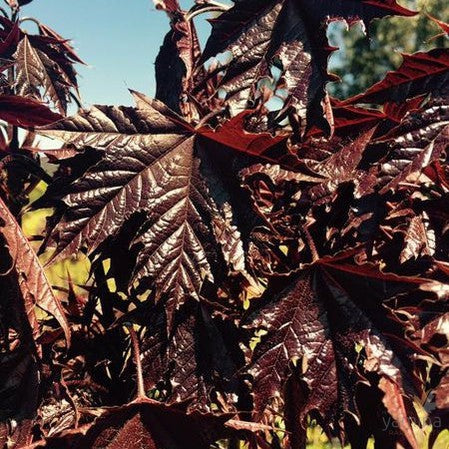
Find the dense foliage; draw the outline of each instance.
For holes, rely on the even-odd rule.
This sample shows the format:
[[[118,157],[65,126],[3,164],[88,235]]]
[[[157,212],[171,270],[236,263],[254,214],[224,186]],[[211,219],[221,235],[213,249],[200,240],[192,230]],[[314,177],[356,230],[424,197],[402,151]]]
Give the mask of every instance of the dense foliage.
[[[68,41],[35,19],[21,18],[21,7],[31,1],[8,0],[10,11],[2,10],[0,37],[1,84],[0,101],[2,174],[0,204],[2,253],[0,284],[0,444],[6,448],[238,448],[304,448],[310,422],[319,424],[327,436],[363,449],[373,437],[376,449],[431,447],[449,423],[449,253],[449,50],[442,47],[403,56],[402,65],[362,93],[340,101],[327,94],[329,47],[327,36],[328,23],[337,20],[369,26],[372,21],[394,15],[410,19],[415,13],[392,0],[236,0],[232,6],[204,0],[183,12],[175,0],[158,0],[155,5],[167,13],[171,27],[156,61],[156,99],[131,90],[136,107],[94,106],[67,117],[68,102],[78,103],[75,64],[83,64]],[[47,266],[86,253],[90,261],[90,280],[79,286],[67,275],[66,288],[52,287],[31,240],[40,240]],[[52,208],[43,236],[26,237],[20,225],[25,211]],[[202,51],[193,20],[213,11],[211,35]],[[37,147],[37,135],[59,140],[63,146],[53,151]],[[437,18],[427,18],[447,38],[449,26]],[[23,30],[22,23],[31,20],[37,25],[37,35]],[[433,425],[428,441],[423,442],[418,428]],[[32,194],[45,181],[46,192],[37,199]]]

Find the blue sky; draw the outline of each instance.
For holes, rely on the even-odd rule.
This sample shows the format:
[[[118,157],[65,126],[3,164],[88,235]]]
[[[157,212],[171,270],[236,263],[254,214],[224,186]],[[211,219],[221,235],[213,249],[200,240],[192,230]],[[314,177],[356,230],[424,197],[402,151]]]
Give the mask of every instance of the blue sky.
[[[80,88],[83,104],[131,104],[132,100],[126,88],[132,88],[150,95],[154,94],[155,87],[154,78],[154,61],[164,37],[169,28],[169,22],[164,12],[155,10],[151,0],[35,0],[22,9],[22,16],[32,16],[48,25],[64,37],[73,39],[73,43],[81,58],[90,65],[86,67],[78,66],[80,77]]]
[[[65,38],[72,39],[73,44],[79,55],[88,65],[84,66],[78,65],[80,91],[83,105],[88,106],[92,104],[116,104],[129,105],[133,103],[127,88],[131,88],[152,96],[155,91],[154,62],[165,35],[169,29],[169,20],[164,12],[156,10],[152,0],[35,0],[22,8],[21,16],[31,16],[54,29]],[[195,19],[203,46],[210,31],[210,25],[203,19]],[[187,9],[193,4],[193,0],[180,0],[181,6]],[[34,26],[31,22],[26,27],[31,31]],[[222,3],[230,3],[229,0],[221,0]]]
[[[165,35],[169,29],[169,20],[164,12],[156,10],[152,0],[35,0],[22,8],[22,16],[31,16],[54,29],[65,38],[72,39],[73,44],[79,55],[88,65],[84,66],[78,65],[80,91],[83,105],[88,106],[92,104],[113,104],[132,105],[132,99],[128,87],[151,96],[155,93],[154,62]],[[210,31],[210,25],[203,19],[196,19],[199,35],[203,45]],[[181,5],[187,9],[193,4],[193,0],[180,0]],[[229,3],[229,0],[221,0],[222,3]],[[26,28],[35,26],[31,22]]]

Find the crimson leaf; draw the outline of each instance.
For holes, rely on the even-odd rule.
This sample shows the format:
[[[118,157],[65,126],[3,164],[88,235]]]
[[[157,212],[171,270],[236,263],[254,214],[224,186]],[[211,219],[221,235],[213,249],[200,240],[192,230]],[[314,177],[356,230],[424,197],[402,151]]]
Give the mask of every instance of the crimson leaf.
[[[60,115],[53,112],[43,104],[33,99],[10,95],[0,95],[0,119],[17,126],[21,126],[25,127],[30,126],[44,126],[61,119]]]
[[[405,101],[407,99],[430,93],[437,95],[441,95],[446,92],[449,79],[449,50],[445,49],[435,49],[425,53],[419,52],[411,55],[403,54],[403,64],[395,71],[388,72],[385,78],[371,87],[365,92],[355,96],[345,101],[345,103],[376,103],[381,104],[387,101],[392,101],[398,103]]]

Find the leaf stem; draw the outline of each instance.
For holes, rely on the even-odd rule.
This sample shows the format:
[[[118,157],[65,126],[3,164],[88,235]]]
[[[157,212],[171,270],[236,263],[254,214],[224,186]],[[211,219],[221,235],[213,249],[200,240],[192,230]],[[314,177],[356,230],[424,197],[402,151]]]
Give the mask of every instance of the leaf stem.
[[[193,9],[186,14],[185,19],[186,21],[190,21],[194,18],[200,15],[205,13],[216,12],[223,12],[229,9],[230,8],[225,5],[219,4],[215,4],[215,1],[214,4],[210,4],[207,6],[203,7],[200,9]]]
[[[312,261],[315,262],[319,260],[320,258],[314,241],[312,237],[308,228],[304,227],[303,229],[305,237],[312,255]]]
[[[140,357],[140,350],[138,338],[136,333],[131,323],[126,323],[126,326],[129,332],[131,340],[132,346],[133,357],[136,370],[137,379],[137,399],[142,398],[146,398],[146,395],[144,387],[143,375],[141,362]]]
[[[17,153],[19,149],[18,129],[18,127],[14,125],[12,125],[12,135],[10,143],[10,151],[13,153]]]
[[[26,17],[21,18],[19,21],[19,23],[24,23],[22,22],[30,21],[36,24],[38,28],[40,27],[41,23],[36,19],[35,18],[26,16]]]

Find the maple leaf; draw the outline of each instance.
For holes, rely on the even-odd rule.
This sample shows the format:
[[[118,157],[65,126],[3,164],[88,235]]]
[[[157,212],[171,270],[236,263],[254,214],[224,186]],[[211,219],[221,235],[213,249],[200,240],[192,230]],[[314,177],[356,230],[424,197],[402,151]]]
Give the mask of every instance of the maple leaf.
[[[352,135],[373,127],[379,124],[386,119],[386,115],[380,111],[373,109],[362,108],[351,105],[345,105],[342,101],[335,99],[331,99],[332,107],[332,112],[334,123],[334,134],[340,136],[344,137],[348,135],[348,133]],[[322,134],[321,130],[314,128],[308,134],[309,137]]]
[[[108,237],[115,234],[132,215],[143,210],[148,218],[146,224],[135,238],[133,244],[142,246],[134,273],[134,280],[151,277],[155,282],[160,294],[168,294],[170,298],[167,307],[169,315],[189,297],[198,298],[203,281],[207,278],[212,279],[213,255],[208,254],[208,242],[213,242],[213,235],[209,219],[216,209],[199,172],[199,161],[194,152],[194,137],[192,129],[179,118],[165,114],[166,109],[161,103],[153,102],[154,107],[146,103],[139,109],[120,107],[95,107],[76,116],[59,122],[45,133],[80,148],[88,146],[104,150],[104,155],[99,162],[90,169],[70,187],[70,192],[62,199],[69,207],[62,220],[52,233],[48,244],[56,244],[59,257],[65,257],[76,252],[85,245],[91,253]]]
[[[18,94],[24,96],[29,95],[40,98],[39,88],[44,88],[44,97],[47,96],[54,105],[63,113],[67,107],[69,86],[60,72],[55,69],[56,65],[45,53],[31,45],[29,38],[26,35],[19,44],[15,56],[17,67],[17,78]]]
[[[18,96],[10,95],[0,95],[0,119],[17,126],[44,126],[61,119],[62,117],[58,114],[54,113],[43,104],[35,100]]]
[[[71,61],[86,65],[85,63],[78,55],[75,51],[69,40],[65,39],[54,30],[45,24],[39,23],[39,29],[40,35],[49,39],[37,39],[38,41],[47,42],[58,47],[63,50],[63,54],[59,54],[56,60],[59,63],[64,62],[63,65],[67,74],[71,73],[74,75],[70,68],[66,67],[71,65]],[[76,79],[72,76],[68,77],[73,81]],[[54,53],[51,55],[56,56]],[[66,56],[65,60],[64,60],[64,56]],[[76,81],[74,83],[76,86]]]
[[[14,52],[21,35],[19,26],[18,22],[13,22],[6,18],[1,17],[0,22],[3,28],[0,33],[1,40],[0,45],[0,55],[3,59],[7,60],[11,57]]]
[[[201,449],[209,449],[211,444],[221,438],[234,435],[243,435],[250,433],[252,428],[251,424],[232,419],[228,416],[219,417],[208,414],[195,413],[187,414],[182,409],[171,407],[147,398],[139,398],[123,406],[104,408],[100,410],[100,415],[92,424],[88,424],[79,428],[70,430],[32,445],[33,448],[61,449],[82,447],[88,449],[99,449],[107,446],[111,449],[120,448],[138,449],[144,447],[151,449],[181,449],[186,447],[186,442],[189,446]]]
[[[206,153],[205,138],[220,143],[226,143],[243,154],[252,156],[250,148],[257,147],[256,156],[270,158],[270,148],[285,141],[285,136],[273,137],[269,135],[245,133],[240,140],[228,138],[233,126],[225,124],[216,131],[204,126],[194,127],[157,100],[152,100],[139,93],[133,92],[138,108],[98,106],[56,123],[42,130],[42,134],[60,139],[79,149],[91,147],[103,152],[98,161],[70,185],[49,190],[67,206],[61,219],[47,240],[47,246],[56,246],[56,257],[63,258],[85,247],[91,255],[109,236],[114,236],[133,215],[140,212],[145,214],[144,223],[131,243],[131,247],[139,249],[133,277],[130,283],[150,279],[154,281],[158,292],[157,297],[167,296],[166,310],[171,324],[173,312],[189,298],[198,299],[205,279],[211,280],[224,269],[223,256],[230,261],[232,257],[227,251],[225,241],[220,242],[223,226],[218,226],[221,214],[214,201],[215,196],[221,204],[239,190],[237,177],[231,183]],[[205,165],[209,186],[200,171],[201,161]]]
[[[67,343],[70,343],[70,331],[62,308],[57,298],[55,297],[37,257],[16,221],[2,199],[0,199],[0,226],[2,262],[0,281],[0,290],[2,294],[0,309],[0,446],[19,447],[29,444],[32,439],[32,428],[39,404],[40,372],[38,357],[41,351],[38,339],[41,333],[35,310],[36,305],[49,312],[58,320],[66,335]]]
[[[437,96],[444,95],[447,91],[447,87],[449,80],[449,49],[436,48],[426,53],[420,52],[408,55],[404,53],[402,65],[397,70],[388,72],[385,78],[381,81],[375,84],[363,93],[350,98],[344,101],[345,104],[364,103],[373,103],[382,104],[385,102],[391,102],[400,103],[408,99],[431,93]]]
[[[195,111],[187,100],[195,82],[194,70],[201,56],[199,41],[193,21],[187,20],[185,12],[181,10],[177,0],[171,0],[166,1],[155,0],[156,7],[165,11],[170,19],[171,30],[166,36],[155,63],[156,86],[156,99],[160,100],[174,111],[182,112],[183,116],[192,118],[196,116]]]
[[[389,155],[380,165],[379,183],[382,187],[379,193],[385,193],[389,190],[396,190],[402,188],[407,188],[407,185],[420,184],[426,182],[425,169],[434,163],[439,161],[444,154],[448,144],[449,130],[449,108],[446,104],[430,103],[425,109],[418,114],[413,114],[405,118],[403,122],[378,140],[389,148]]]
[[[138,108],[98,106],[61,121],[41,132],[46,135],[58,138],[78,148],[91,147],[104,152],[99,161],[72,184],[65,187],[65,192],[58,191],[59,196],[68,207],[47,241],[47,245],[56,247],[57,258],[66,257],[84,247],[92,254],[109,236],[114,236],[133,215],[139,212],[145,213],[145,221],[130,245],[139,249],[132,282],[148,279],[154,280],[159,296],[167,296],[166,310],[171,324],[173,312],[189,298],[198,299],[204,280],[211,279],[224,268],[218,263],[223,257],[217,245],[212,219],[220,214],[201,174],[196,133],[201,137],[202,129],[197,131],[163,104],[134,92]],[[221,196],[230,194],[219,191]]]
[[[64,331],[68,345],[70,342],[70,329],[63,308],[53,291],[42,266],[37,256],[17,222],[1,198],[0,200],[0,216],[4,223],[2,229],[2,233],[7,243],[17,276],[21,292],[23,296],[25,309],[30,322],[31,327],[36,333],[36,319],[33,306],[37,305],[55,317]]]
[[[339,422],[347,412],[358,416],[356,398],[357,384],[364,379],[371,379],[373,387],[377,385],[371,376],[376,374],[384,386],[384,400],[392,417],[401,422],[400,427],[412,447],[417,447],[409,422],[402,419],[407,398],[405,391],[410,391],[410,362],[406,352],[384,334],[396,332],[393,321],[388,319],[381,305],[390,295],[396,294],[403,289],[417,289],[422,279],[404,278],[382,273],[370,265],[352,266],[331,258],[324,258],[312,267],[290,277],[287,286],[285,280],[266,292],[266,301],[245,320],[253,328],[266,331],[255,348],[250,373],[253,377],[253,390],[256,418],[260,419],[271,398],[282,397],[288,408],[291,398],[282,393],[290,376],[298,376],[305,383],[306,393],[300,404],[299,424],[305,427],[305,417],[312,411],[318,412],[322,426],[329,433],[339,428]],[[300,432],[297,422],[293,431]],[[362,350],[357,350],[357,345],[361,345]],[[363,290],[364,300],[360,295]]]
[[[177,319],[172,332],[167,335],[164,310],[156,306],[149,315],[149,330],[145,335],[142,346],[142,363],[146,392],[157,387],[159,381],[169,382],[167,404],[188,403],[188,411],[199,410],[210,411],[211,398],[213,393],[219,393],[224,397],[230,410],[232,406],[232,398],[231,393],[237,394],[239,384],[235,376],[238,370],[244,365],[243,357],[238,347],[238,332],[232,324],[212,318],[209,311],[202,305],[194,304],[183,308]]]
[[[72,94],[72,89],[77,90],[77,75],[73,64],[84,62],[78,57],[69,43],[49,27],[39,24],[39,35],[29,35],[19,30],[20,39],[13,57],[17,72],[15,82],[17,94],[24,96],[31,96],[38,99],[46,99],[56,107],[61,114],[65,113]]]
[[[2,257],[2,273],[0,277],[0,290],[2,294],[2,299],[0,305],[0,403],[0,445],[5,448],[7,443],[21,445],[25,445],[31,442],[31,430],[38,406],[39,389],[40,379],[39,367],[36,356],[36,343],[34,339],[36,320],[33,312],[28,309],[21,290],[18,275],[12,266],[13,262],[8,249],[4,244],[4,239],[1,235],[2,245],[1,249]],[[10,420],[14,420],[15,426],[9,424]],[[11,266],[5,268],[6,264]]]
[[[202,57],[202,62],[221,53],[230,53],[230,60],[222,68],[224,74],[218,86],[226,92],[227,103],[233,111],[240,111],[249,107],[256,101],[260,81],[273,79],[272,70],[277,67],[280,71],[279,85],[287,91],[288,101],[284,107],[293,109],[302,132],[313,125],[326,126],[318,112],[325,95],[324,88],[326,83],[331,77],[327,73],[327,59],[331,50],[327,44],[326,27],[328,20],[342,19],[352,23],[357,20],[363,20],[367,25],[373,18],[393,14],[409,15],[413,13],[401,7],[394,1],[366,1],[332,2],[314,1],[269,0],[263,1],[248,0],[235,2],[234,6],[212,21],[213,28]]]

